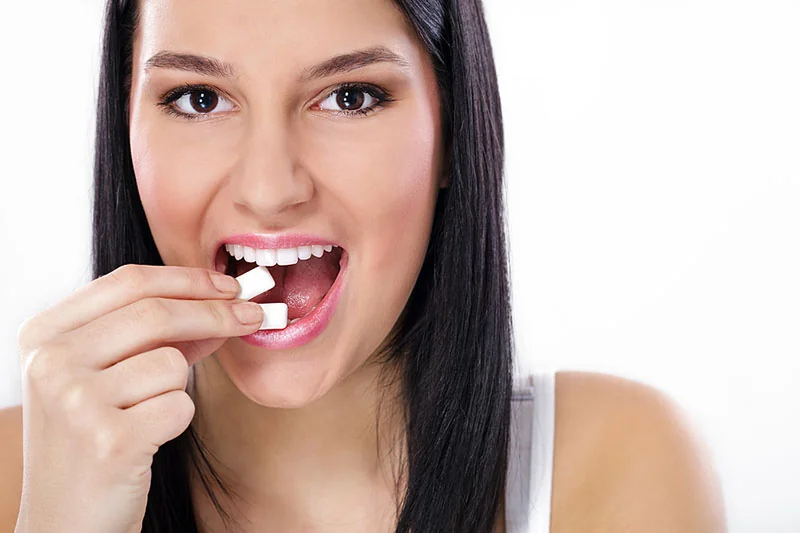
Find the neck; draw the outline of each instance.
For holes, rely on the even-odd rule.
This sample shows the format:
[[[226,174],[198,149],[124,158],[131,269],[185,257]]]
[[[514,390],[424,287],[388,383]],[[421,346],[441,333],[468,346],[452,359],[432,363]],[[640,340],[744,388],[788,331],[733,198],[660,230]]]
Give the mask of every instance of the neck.
[[[333,531],[331,524],[342,524],[342,530],[363,531],[391,530],[375,524],[393,524],[396,500],[402,482],[400,465],[404,448],[404,429],[396,380],[389,390],[382,391],[379,385],[380,366],[364,364],[321,398],[301,408],[275,408],[258,405],[243,395],[230,380],[214,355],[195,365],[194,396],[197,412],[193,425],[202,443],[213,455],[212,465],[234,495],[235,507],[226,504],[229,500],[216,494],[225,510],[240,520],[244,518],[261,531],[265,529],[314,531],[316,522],[324,531]],[[190,479],[197,516],[208,525],[202,531],[224,531],[222,525],[205,493],[202,482],[194,476]]]

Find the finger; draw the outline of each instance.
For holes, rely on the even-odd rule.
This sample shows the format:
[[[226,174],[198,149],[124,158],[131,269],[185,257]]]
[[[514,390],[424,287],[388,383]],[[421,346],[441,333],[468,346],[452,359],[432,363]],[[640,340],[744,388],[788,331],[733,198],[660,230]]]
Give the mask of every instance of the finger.
[[[137,436],[146,440],[154,449],[179,436],[190,424],[195,412],[195,405],[191,398],[185,391],[172,390],[165,393],[146,400],[122,411],[129,419],[128,424],[130,428],[136,428]]]
[[[123,360],[93,375],[92,379],[98,382],[97,388],[101,391],[102,396],[113,406],[123,409],[172,390],[185,390],[189,373],[189,366],[185,357],[177,348],[166,346],[141,353]]]
[[[94,375],[100,382],[99,388],[112,405],[123,409],[170,390],[186,390],[188,379],[189,367],[211,354],[228,339],[226,338],[178,342],[170,345],[157,348],[125,359]]]
[[[21,352],[42,344],[62,333],[77,329],[100,317],[143,298],[154,297],[193,299],[234,299],[238,290],[238,282],[233,278],[208,269],[197,267],[141,265],[128,264],[88,283],[63,300],[26,321],[22,326],[18,335]],[[225,283],[231,284],[227,291],[219,290],[214,280],[220,280],[220,287]]]
[[[80,360],[72,362],[95,368],[104,369],[130,356],[174,342],[242,336],[257,331],[263,318],[263,311],[258,304],[250,302],[219,300],[185,300],[162,298],[146,298],[109,313],[77,329],[68,332],[58,337],[59,353],[78,354]],[[252,323],[243,323],[235,313],[234,306],[246,306],[253,310]]]

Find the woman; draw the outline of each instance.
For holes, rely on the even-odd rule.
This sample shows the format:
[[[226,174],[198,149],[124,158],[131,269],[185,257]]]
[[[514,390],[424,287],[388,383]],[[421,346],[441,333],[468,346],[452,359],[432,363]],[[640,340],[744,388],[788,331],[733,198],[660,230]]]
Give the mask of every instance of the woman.
[[[2,517],[19,532],[218,532],[235,525],[237,531],[500,532],[542,522],[553,531],[721,531],[719,504],[673,408],[651,389],[606,376],[560,372],[557,382],[553,468],[551,504],[521,519],[506,480],[526,476],[520,416],[512,417],[513,364],[502,196],[503,130],[494,64],[479,1],[361,0],[312,1],[112,0],[108,6],[99,100],[94,217],[94,282],[23,324],[18,337],[23,361],[23,410],[6,410],[2,424],[16,435],[4,451],[14,462],[4,490]],[[290,326],[260,332],[261,307],[236,299],[236,276],[254,267],[254,261],[266,263],[278,285],[254,302],[287,302]]]

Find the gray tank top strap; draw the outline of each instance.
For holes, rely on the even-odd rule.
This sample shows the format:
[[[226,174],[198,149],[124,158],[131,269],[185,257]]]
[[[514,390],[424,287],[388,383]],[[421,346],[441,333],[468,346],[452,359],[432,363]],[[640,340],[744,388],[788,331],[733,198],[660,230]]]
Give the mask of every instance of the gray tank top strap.
[[[506,533],[549,533],[552,481],[552,470],[554,435],[555,395],[555,370],[544,370],[516,380],[512,398],[509,464],[506,487],[505,502]]]

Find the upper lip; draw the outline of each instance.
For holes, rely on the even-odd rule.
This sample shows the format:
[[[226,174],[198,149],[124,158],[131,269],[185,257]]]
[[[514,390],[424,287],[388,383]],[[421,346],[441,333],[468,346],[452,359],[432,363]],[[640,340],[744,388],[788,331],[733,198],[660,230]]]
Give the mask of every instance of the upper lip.
[[[214,257],[221,246],[228,244],[242,245],[257,249],[269,249],[292,248],[300,246],[319,245],[323,245],[332,244],[337,246],[341,246],[336,240],[326,238],[311,234],[265,234],[244,233],[227,236],[219,240],[213,249]]]

